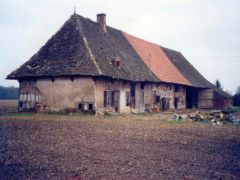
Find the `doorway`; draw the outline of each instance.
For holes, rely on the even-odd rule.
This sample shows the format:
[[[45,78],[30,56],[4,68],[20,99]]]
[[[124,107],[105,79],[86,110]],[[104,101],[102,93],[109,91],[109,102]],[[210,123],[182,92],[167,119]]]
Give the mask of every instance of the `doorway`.
[[[119,113],[120,111],[120,91],[113,91],[113,107],[115,108],[115,112]]]
[[[174,109],[177,110],[178,109],[178,105],[179,99],[178,97],[174,97]]]
[[[186,91],[186,108],[192,109],[193,108],[197,108],[198,106],[198,90],[194,88],[187,88]]]
[[[164,96],[161,100],[161,107],[162,111],[169,110],[170,106],[170,99],[165,97]]]
[[[132,83],[130,87],[130,107],[134,109],[135,109],[135,83]]]

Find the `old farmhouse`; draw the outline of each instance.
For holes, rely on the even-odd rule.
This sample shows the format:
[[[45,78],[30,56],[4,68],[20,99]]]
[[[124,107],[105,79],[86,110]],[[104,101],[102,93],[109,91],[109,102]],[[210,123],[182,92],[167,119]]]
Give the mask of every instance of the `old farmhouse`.
[[[232,101],[232,97],[216,87],[204,78],[186,59],[181,53],[138,38],[106,25],[106,14],[97,14],[97,23],[74,13],[65,23],[56,34],[52,36],[40,50],[30,58],[31,59],[7,76],[7,79],[14,79],[18,80],[20,84],[19,97],[19,111],[36,111],[40,112],[47,109],[50,111],[59,111],[70,109],[77,111],[102,112],[106,111],[121,112],[129,112],[133,110],[141,112],[146,111],[159,111],[171,109],[194,108],[224,108],[231,105]]]

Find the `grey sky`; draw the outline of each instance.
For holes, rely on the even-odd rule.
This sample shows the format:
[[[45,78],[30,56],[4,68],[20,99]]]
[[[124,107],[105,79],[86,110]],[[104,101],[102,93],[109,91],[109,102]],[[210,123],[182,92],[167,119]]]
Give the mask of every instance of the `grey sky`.
[[[115,0],[37,0],[0,0],[0,32],[1,36],[0,45],[0,85],[18,85],[17,81],[11,80],[5,80],[6,75],[17,68],[31,57],[63,24],[70,16],[73,12],[73,7],[77,7],[77,13],[85,17],[95,20],[97,13],[103,12],[107,14],[107,24],[118,29],[120,29],[133,35],[175,50],[181,51],[185,56],[198,70],[203,75],[212,82],[219,78],[225,89],[234,92],[240,84],[240,13],[240,0],[141,0]]]

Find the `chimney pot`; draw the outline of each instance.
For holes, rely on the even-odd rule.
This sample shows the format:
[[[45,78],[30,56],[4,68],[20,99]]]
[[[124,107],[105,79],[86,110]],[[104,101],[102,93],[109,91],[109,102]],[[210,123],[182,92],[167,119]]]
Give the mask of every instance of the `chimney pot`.
[[[102,14],[97,14],[97,21],[104,32],[107,32],[106,27],[106,14],[104,13],[100,13]]]

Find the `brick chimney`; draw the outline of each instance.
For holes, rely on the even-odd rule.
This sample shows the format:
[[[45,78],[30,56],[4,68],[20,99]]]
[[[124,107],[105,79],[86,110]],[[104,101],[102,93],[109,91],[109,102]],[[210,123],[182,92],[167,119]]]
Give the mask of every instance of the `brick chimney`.
[[[97,21],[99,24],[102,30],[106,33],[107,32],[106,27],[106,14],[102,13],[101,14],[97,14]]]

